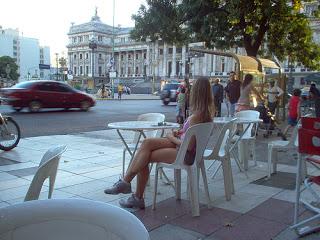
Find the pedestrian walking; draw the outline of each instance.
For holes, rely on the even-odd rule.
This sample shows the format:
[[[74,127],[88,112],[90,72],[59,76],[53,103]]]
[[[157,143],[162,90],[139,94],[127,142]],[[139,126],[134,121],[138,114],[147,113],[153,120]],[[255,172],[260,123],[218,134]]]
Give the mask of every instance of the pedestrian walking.
[[[282,136],[283,140],[286,140],[286,135],[289,129],[297,125],[300,115],[301,91],[300,89],[294,89],[293,94],[294,95],[290,98],[288,106],[288,124],[284,131]]]
[[[275,85],[275,81],[274,80],[270,80],[269,82],[269,86],[267,95],[268,101],[268,105],[269,111],[273,114],[275,114],[275,111],[278,105],[278,102],[280,98],[283,94],[284,93],[282,89]]]
[[[185,117],[185,109],[186,93],[185,95],[186,90],[184,86],[180,86],[179,88],[179,92],[177,97],[176,114],[176,122],[180,124],[183,124]]]
[[[221,117],[221,105],[223,101],[224,92],[223,87],[220,83],[220,79],[218,78],[216,78],[212,86],[212,90],[213,98],[215,109],[215,116],[217,117]]]
[[[255,88],[253,85],[253,75],[249,74],[246,74],[243,81],[240,91],[240,96],[237,103],[236,107],[236,111],[238,112],[240,111],[247,110],[251,109],[251,100],[250,102],[251,93],[254,93],[255,95],[258,99],[258,101],[262,101],[263,98]]]
[[[236,76],[234,71],[231,71],[229,74],[229,81],[226,87],[225,88],[226,95],[226,99],[229,103],[229,113],[231,117],[233,117],[235,113],[235,111],[236,103],[237,103],[240,96],[240,91],[241,83],[240,81],[236,79]]]
[[[121,82],[118,86],[118,99],[121,100],[122,99],[123,87],[122,83]]]
[[[315,112],[316,117],[320,117],[320,92],[318,88],[317,89],[316,84],[312,83],[310,87],[310,91],[309,89],[311,99],[313,99],[314,100]]]

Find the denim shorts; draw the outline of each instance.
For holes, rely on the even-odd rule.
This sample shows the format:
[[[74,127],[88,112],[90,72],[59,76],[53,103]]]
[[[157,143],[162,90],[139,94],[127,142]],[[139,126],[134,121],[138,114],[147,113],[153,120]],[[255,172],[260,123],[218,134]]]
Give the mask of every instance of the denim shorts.
[[[296,126],[297,124],[297,119],[289,117],[288,118],[288,124],[292,126]]]

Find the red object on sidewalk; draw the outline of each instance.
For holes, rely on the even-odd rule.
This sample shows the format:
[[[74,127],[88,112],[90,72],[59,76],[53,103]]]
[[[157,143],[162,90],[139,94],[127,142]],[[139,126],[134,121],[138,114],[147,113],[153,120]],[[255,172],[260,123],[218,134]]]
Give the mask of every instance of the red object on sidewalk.
[[[304,117],[301,119],[302,125],[302,127],[298,130],[299,138],[299,152],[302,153],[313,155],[320,155],[320,118],[316,118]]]

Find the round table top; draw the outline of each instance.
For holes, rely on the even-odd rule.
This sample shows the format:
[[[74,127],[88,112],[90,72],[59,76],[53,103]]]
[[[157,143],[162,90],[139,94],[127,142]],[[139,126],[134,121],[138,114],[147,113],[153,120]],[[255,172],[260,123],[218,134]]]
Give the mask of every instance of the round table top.
[[[177,123],[169,122],[165,122],[165,125],[158,125],[158,122],[146,121],[126,121],[124,122],[116,122],[110,123],[109,122],[108,127],[114,129],[129,130],[133,130],[137,131],[142,130],[148,130],[175,129],[180,128],[180,125]]]
[[[253,123],[257,123],[262,122],[262,119],[252,119],[246,118],[240,117],[242,118],[230,117],[214,117],[213,121],[214,123],[223,124],[230,122],[232,119],[236,119],[236,123],[243,124]]]

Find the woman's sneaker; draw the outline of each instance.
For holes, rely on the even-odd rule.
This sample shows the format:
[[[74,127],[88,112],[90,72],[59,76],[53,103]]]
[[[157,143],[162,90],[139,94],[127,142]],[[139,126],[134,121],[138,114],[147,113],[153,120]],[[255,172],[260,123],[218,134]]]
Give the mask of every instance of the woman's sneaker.
[[[110,188],[105,189],[104,192],[105,194],[109,194],[116,195],[120,193],[127,194],[132,192],[131,188],[131,184],[126,182],[121,179],[120,178],[118,182],[117,182]]]
[[[120,206],[124,208],[135,208],[144,209],[145,207],[145,203],[143,198],[141,198],[141,199],[135,196],[135,194],[132,194],[129,198],[125,200],[126,199],[121,199],[119,202]]]

